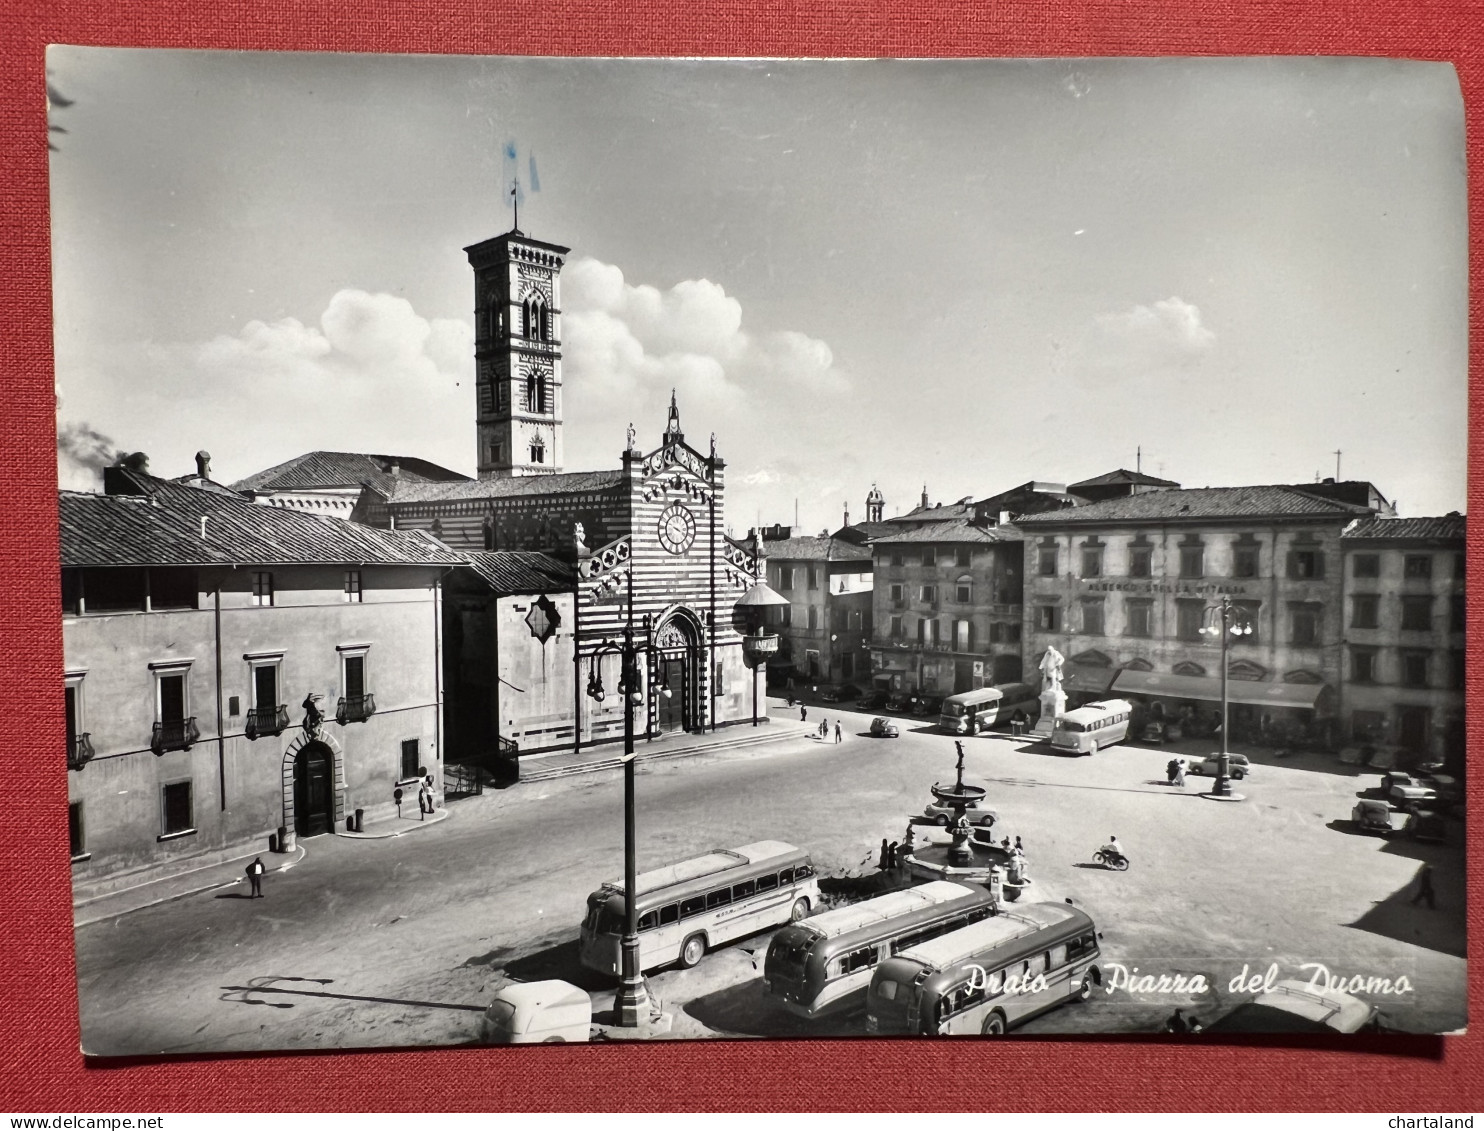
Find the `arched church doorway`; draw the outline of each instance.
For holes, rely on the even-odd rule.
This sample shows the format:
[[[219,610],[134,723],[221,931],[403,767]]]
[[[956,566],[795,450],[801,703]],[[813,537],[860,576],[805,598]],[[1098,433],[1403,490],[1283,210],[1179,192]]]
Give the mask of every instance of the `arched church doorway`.
[[[676,615],[664,623],[655,635],[656,663],[654,692],[656,707],[656,726],[660,732],[689,731],[701,725],[697,706],[700,653],[700,633],[687,616]]]
[[[293,770],[295,832],[300,838],[331,832],[334,826],[334,780],[332,752],[323,742],[313,741],[304,745],[295,756]]]

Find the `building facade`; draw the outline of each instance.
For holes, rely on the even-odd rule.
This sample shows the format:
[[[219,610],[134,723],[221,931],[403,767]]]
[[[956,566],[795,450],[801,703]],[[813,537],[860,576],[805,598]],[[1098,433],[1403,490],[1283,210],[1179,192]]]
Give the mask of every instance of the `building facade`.
[[[873,564],[871,550],[858,542],[837,536],[798,536],[788,527],[771,527],[761,530],[768,584],[790,603],[770,610],[766,622],[781,638],[777,659],[769,662],[770,678],[786,680],[790,678],[798,685],[870,680],[869,645],[873,619]]]
[[[944,695],[1021,679],[1023,619],[1023,554],[1020,531],[1013,525],[983,526],[960,519],[938,523],[909,523],[873,541],[874,629],[871,647],[873,681],[880,687]]]
[[[438,635],[441,575],[464,559],[420,535],[366,529],[340,519],[256,506],[245,499],[110,468],[109,494],[60,494],[66,711],[74,891],[79,900],[257,849],[282,827],[287,839],[336,831],[357,808],[376,814],[393,810],[397,786],[437,772],[442,755]]]
[[[1345,635],[1345,676],[1341,705],[1346,741],[1357,746],[1398,746],[1411,756],[1442,760],[1461,771],[1465,749],[1465,518],[1457,514],[1430,518],[1367,518],[1354,523],[1342,535]]]

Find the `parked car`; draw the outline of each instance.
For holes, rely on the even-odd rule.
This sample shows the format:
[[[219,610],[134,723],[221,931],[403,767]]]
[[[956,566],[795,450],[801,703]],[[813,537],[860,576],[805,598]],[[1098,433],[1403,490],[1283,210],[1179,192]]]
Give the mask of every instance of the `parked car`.
[[[909,710],[913,700],[912,692],[898,691],[890,694],[887,698],[884,705],[886,710],[894,712],[905,712]]]
[[[869,732],[872,736],[896,738],[900,735],[899,727],[895,721],[884,717],[878,717],[873,719],[870,725]]]
[[[855,700],[860,696],[860,688],[853,684],[845,683],[837,685],[829,685],[820,692],[820,700],[827,702],[841,702]]]
[[[936,695],[919,695],[913,701],[911,710],[915,716],[930,716],[936,718],[941,712],[943,697]]]
[[[525,983],[510,983],[500,989],[482,1016],[480,1030],[483,1042],[500,1044],[541,1043],[578,1043],[589,1041],[592,1015],[590,996],[585,991],[560,979]]]
[[[997,819],[997,814],[992,810],[980,808],[977,803],[970,803],[965,808],[964,814],[970,825],[985,828],[993,826]],[[924,815],[940,826],[947,827],[955,818],[955,811],[953,807],[929,802],[924,811]]]
[[[1241,780],[1251,772],[1251,767],[1248,759],[1244,754],[1228,753],[1229,775],[1233,780]],[[1188,768],[1189,774],[1215,776],[1218,770],[1219,755],[1209,755],[1204,758],[1193,761]]]
[[[1349,1033],[1380,1030],[1379,1010],[1357,997],[1337,990],[1312,988],[1307,980],[1289,979],[1279,981],[1252,1001],[1240,1005],[1205,1027],[1205,1033]]]
[[[1420,784],[1434,790],[1436,796],[1428,805],[1432,810],[1449,810],[1463,801],[1462,783],[1454,776],[1438,772],[1419,772],[1417,776]]]
[[[1411,805],[1435,801],[1438,795],[1436,789],[1407,773],[1393,771],[1383,774],[1380,787],[1381,796],[1398,808],[1405,808]]]
[[[1407,818],[1403,815],[1393,811],[1389,803],[1383,799],[1360,799],[1353,808],[1351,819],[1360,832],[1376,832],[1385,838],[1401,831]]]
[[[866,689],[857,699],[856,704],[857,708],[864,710],[877,709],[882,707],[886,704],[889,694],[886,690],[878,688]]]
[[[1403,829],[1406,835],[1416,840],[1442,843],[1447,841],[1446,822],[1443,814],[1432,809],[1414,808],[1405,818]]]

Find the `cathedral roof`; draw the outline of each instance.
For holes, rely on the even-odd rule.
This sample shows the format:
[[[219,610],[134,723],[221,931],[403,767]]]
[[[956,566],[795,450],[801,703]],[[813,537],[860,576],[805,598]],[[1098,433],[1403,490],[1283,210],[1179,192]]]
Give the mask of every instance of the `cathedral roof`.
[[[623,480],[623,471],[614,470],[568,472],[542,476],[518,476],[450,482],[416,482],[399,481],[387,498],[390,504],[435,502],[567,494],[585,494],[618,486]]]

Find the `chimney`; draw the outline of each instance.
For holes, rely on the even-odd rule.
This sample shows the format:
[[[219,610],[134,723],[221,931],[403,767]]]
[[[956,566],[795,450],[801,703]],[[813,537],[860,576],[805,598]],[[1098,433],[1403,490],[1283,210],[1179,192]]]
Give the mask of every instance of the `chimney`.
[[[847,503],[844,507],[843,525],[847,527],[850,526],[850,514]]]
[[[200,537],[203,541],[207,539],[207,516],[200,516]]]
[[[210,453],[204,450],[196,452],[195,459],[197,470],[197,477],[204,480],[210,478]]]
[[[390,475],[394,478],[399,478],[400,474],[400,468],[398,460],[392,460],[390,468]]]
[[[929,508],[929,499],[926,485],[924,483],[921,496],[921,508],[925,510]]]

